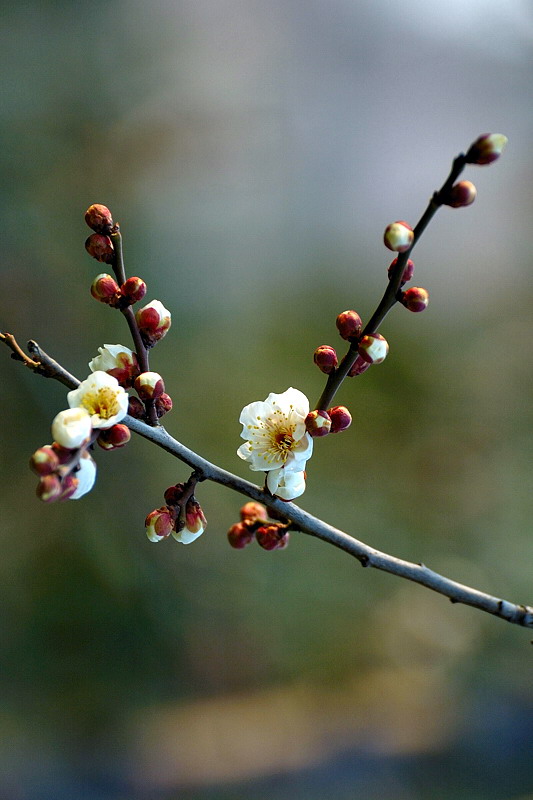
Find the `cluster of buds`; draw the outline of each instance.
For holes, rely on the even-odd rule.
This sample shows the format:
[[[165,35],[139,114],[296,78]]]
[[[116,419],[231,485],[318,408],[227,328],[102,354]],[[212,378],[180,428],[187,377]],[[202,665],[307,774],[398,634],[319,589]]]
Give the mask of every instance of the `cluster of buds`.
[[[269,521],[266,507],[256,501],[249,501],[240,510],[240,521],[231,526],[227,534],[229,544],[236,549],[243,549],[255,539],[264,550],[279,550],[287,547],[290,536],[287,523],[276,521]]]
[[[91,490],[96,478],[96,465],[88,451],[96,440],[104,450],[121,448],[130,440],[130,432],[126,425],[120,423],[128,411],[128,396],[115,377],[98,370],[67,395],[69,408],[58,413],[52,422],[51,431],[54,442],[38,449],[31,457],[30,466],[40,479],[37,489],[38,496],[45,502],[69,499],[78,499]]]
[[[110,210],[102,204],[92,204],[85,214],[85,220],[94,233],[89,236],[85,243],[86,252],[98,261],[112,265],[116,273],[116,253],[111,235],[119,233],[119,227],[113,221]],[[122,310],[140,301],[145,297],[147,289],[145,281],[138,277],[130,277],[120,285],[114,277],[106,273],[101,273],[94,278],[91,287],[91,295],[97,300],[112,307]],[[154,300],[136,312],[135,318],[145,347],[150,348],[158,341],[164,337],[171,325],[171,314],[160,301]]]
[[[357,347],[358,355],[347,374],[350,378],[359,375],[366,371],[371,364],[381,363],[385,358],[388,352],[388,344],[382,334],[362,335],[362,323],[360,315],[355,310],[347,310],[340,313],[336,319],[336,326],[341,337]],[[314,352],[314,362],[323,373],[330,374],[336,370],[339,362],[335,348],[329,345],[321,345]],[[312,436],[322,436],[330,432],[327,419],[324,423],[319,417],[327,412],[311,412],[319,416],[309,419],[309,431]],[[405,282],[412,276],[414,267],[413,262],[409,260],[405,268],[403,277]],[[343,430],[349,425],[342,427],[331,427],[331,432]],[[389,278],[397,260],[397,259],[389,266]],[[331,413],[331,408],[327,413]]]
[[[159,508],[154,510],[147,515],[145,522],[146,535],[151,542],[158,542],[171,536],[177,541],[184,544],[190,544],[204,532],[207,521],[200,505],[194,496],[191,483],[179,483],[165,490],[164,497],[166,504]]]
[[[327,411],[318,409],[310,412],[305,419],[306,430],[312,438],[322,437],[331,433],[336,433],[344,431],[351,425],[352,419],[351,415],[347,408],[343,406],[334,406]]]
[[[92,296],[98,301],[116,308],[123,309],[138,302],[143,299],[146,293],[147,289],[146,283],[139,277],[134,277],[128,278],[120,287],[112,276],[106,273],[101,273],[95,277],[90,289]]]

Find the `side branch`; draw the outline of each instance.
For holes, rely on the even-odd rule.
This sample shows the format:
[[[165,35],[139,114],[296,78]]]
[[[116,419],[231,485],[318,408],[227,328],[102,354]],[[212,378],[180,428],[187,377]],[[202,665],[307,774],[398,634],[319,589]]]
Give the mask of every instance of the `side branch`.
[[[415,564],[377,550],[317,518],[292,503],[279,500],[252,483],[208,461],[176,440],[160,425],[153,427],[128,415],[122,420],[131,430],[165,450],[195,470],[198,481],[209,480],[227,487],[265,505],[283,517],[291,520],[291,528],[320,539],[352,555],[365,567],[371,567],[410,580],[449,598],[451,602],[468,605],[491,614],[509,622],[533,629],[533,607],[513,603],[490,595],[452,580],[431,570],[423,564]],[[36,342],[30,341],[27,347],[36,358],[33,365],[27,364],[37,372],[56,379],[72,390],[79,385],[79,381],[42,350]],[[18,359],[27,363],[30,358]],[[3,340],[12,348],[3,335]]]

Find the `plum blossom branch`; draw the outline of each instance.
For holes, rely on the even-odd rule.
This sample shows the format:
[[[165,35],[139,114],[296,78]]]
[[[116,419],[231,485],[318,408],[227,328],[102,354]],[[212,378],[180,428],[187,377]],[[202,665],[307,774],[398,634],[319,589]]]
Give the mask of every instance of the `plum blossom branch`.
[[[423,564],[416,564],[378,550],[343,531],[310,514],[293,503],[280,500],[248,481],[214,464],[188,448],[173,437],[161,425],[154,427],[127,415],[122,421],[134,432],[171,454],[194,470],[194,476],[190,483],[193,488],[196,482],[208,480],[222,485],[265,505],[278,516],[290,521],[290,528],[315,537],[332,545],[354,557],[365,567],[371,567],[419,584],[448,598],[452,602],[471,606],[508,622],[533,629],[533,606],[513,603],[457,582],[432,570]],[[42,360],[32,368],[36,372],[53,377],[71,389],[76,389],[81,383],[33,342],[32,350]]]
[[[338,366],[329,373],[325,387],[316,405],[317,410],[327,410],[342,383],[357,362],[362,360],[359,345],[361,339],[376,333],[388,313],[399,300],[399,292],[405,270],[411,253],[426,228],[441,205],[445,204],[454,207],[471,204],[475,197],[475,187],[468,182],[454,186],[455,182],[468,163],[481,164],[491,163],[497,156],[486,161],[479,152],[481,140],[488,138],[484,136],[475,141],[466,154],[460,153],[454,160],[449,174],[440,189],[434,192],[425,210],[412,232],[410,243],[399,252],[389,275],[390,280],[376,309],[358,337],[351,340],[348,351]],[[492,135],[498,137],[499,153],[505,144],[506,138],[499,135]],[[394,246],[389,249],[399,249]],[[462,203],[459,198],[460,194],[462,198]]]

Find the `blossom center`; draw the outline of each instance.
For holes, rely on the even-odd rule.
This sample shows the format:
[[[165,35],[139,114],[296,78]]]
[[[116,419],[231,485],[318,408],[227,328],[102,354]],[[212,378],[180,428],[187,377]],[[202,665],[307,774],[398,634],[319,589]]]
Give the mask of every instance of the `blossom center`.
[[[278,450],[283,454],[288,454],[292,449],[295,443],[293,437],[289,433],[285,432],[280,432],[275,435],[274,440]]]
[[[120,406],[118,402],[118,392],[107,385],[96,390],[86,392],[83,397],[80,405],[87,410],[91,416],[96,415],[103,419],[108,419],[116,415],[120,412]]]

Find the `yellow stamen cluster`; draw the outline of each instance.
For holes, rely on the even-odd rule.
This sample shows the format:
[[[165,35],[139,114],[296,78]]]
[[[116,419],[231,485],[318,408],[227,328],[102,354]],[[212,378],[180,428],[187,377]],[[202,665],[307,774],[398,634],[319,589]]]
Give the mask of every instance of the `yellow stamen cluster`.
[[[120,412],[120,406],[117,399],[118,395],[117,391],[110,387],[104,386],[95,391],[89,391],[84,394],[82,399],[81,404],[91,415],[97,415],[103,419],[108,419]]]

